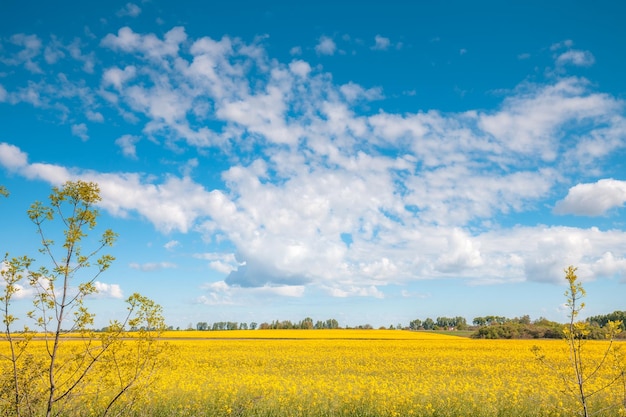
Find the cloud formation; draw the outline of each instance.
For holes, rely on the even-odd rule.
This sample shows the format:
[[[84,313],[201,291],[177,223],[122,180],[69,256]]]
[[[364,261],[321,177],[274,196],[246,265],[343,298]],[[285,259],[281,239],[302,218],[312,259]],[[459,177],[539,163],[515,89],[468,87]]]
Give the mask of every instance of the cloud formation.
[[[557,202],[554,211],[558,214],[570,214],[586,216],[597,216],[604,215],[612,209],[623,207],[626,200],[626,181],[610,179],[603,179],[594,183],[578,184],[570,189],[566,197],[562,200]]]
[[[315,46],[315,50],[318,55],[334,55],[337,48],[335,43],[331,37],[323,36],[319,39],[319,43]]]
[[[30,161],[24,151],[7,143],[0,144],[0,162],[8,171],[57,184],[68,179],[83,178],[99,182],[103,197],[102,208],[114,216],[140,215],[161,232],[200,233],[207,242],[230,242],[233,252],[205,257],[212,269],[225,275],[222,282],[206,287],[211,296],[198,302],[214,303],[229,302],[233,295],[255,290],[298,297],[311,286],[337,297],[356,296],[382,297],[381,286],[418,280],[453,276],[475,282],[559,281],[564,263],[574,263],[593,274],[626,275],[626,250],[615,244],[626,237],[623,232],[536,225],[500,226],[497,221],[559,200],[554,213],[600,215],[625,204],[623,181],[606,179],[599,171],[597,183],[574,185],[570,182],[613,152],[626,150],[626,126],[623,100],[595,91],[587,79],[565,75],[540,83],[524,82],[508,93],[494,110],[477,109],[454,113],[434,110],[400,114],[382,109],[358,112],[358,106],[368,106],[385,96],[381,88],[352,84],[336,85],[330,75],[300,58],[283,63],[269,57],[262,45],[228,37],[191,39],[182,27],[174,27],[161,37],[124,27],[102,39],[99,46],[121,57],[119,67],[101,68],[99,91],[77,91],[70,97],[83,97],[84,107],[95,114],[100,106],[112,109],[140,126],[142,135],[121,135],[114,141],[126,158],[141,158],[137,143],[143,138],[174,148],[217,153],[230,164],[221,173],[221,184],[207,187],[187,169],[183,175],[171,173],[159,177],[140,172],[99,172]],[[69,97],[56,98],[44,87],[32,89],[33,96],[27,100],[17,88],[4,93],[9,100],[54,106]],[[21,42],[28,53],[7,60],[12,65],[37,65],[34,58],[43,46],[33,40]],[[556,57],[555,64],[592,64],[592,55],[569,50]],[[314,50],[320,55],[334,55],[337,46],[331,38],[322,36]],[[143,271],[176,267],[168,263],[131,264]],[[389,39],[376,37],[378,49],[389,47]],[[557,195],[563,186],[571,186],[568,196]],[[574,156],[579,165],[573,167],[565,162]],[[572,47],[566,43],[553,50]],[[575,133],[583,126],[585,135]]]

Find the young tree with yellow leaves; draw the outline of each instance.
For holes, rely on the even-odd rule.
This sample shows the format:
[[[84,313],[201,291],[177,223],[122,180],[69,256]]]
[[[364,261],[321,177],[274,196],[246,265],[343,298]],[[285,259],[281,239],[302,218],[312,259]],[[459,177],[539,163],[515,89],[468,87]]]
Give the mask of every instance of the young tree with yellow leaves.
[[[614,406],[626,408],[626,365],[621,347],[615,345],[615,338],[620,332],[621,321],[609,321],[604,329],[607,343],[600,358],[591,356],[586,348],[591,331],[589,322],[577,320],[585,305],[582,299],[586,296],[586,292],[576,274],[577,268],[570,265],[564,272],[568,285],[565,295],[569,321],[563,328],[564,339],[566,343],[569,356],[569,371],[564,371],[553,363],[549,362],[538,347],[533,347],[533,351],[539,360],[557,373],[563,384],[564,390],[574,398],[579,406],[580,416],[589,417],[593,415],[590,406],[590,399],[615,387],[622,390],[622,403]]]
[[[28,211],[28,216],[35,225],[41,241],[40,251],[48,261],[35,270],[35,260],[26,256],[10,258],[7,253],[0,265],[3,290],[0,296],[5,336],[11,351],[1,359],[9,363],[9,372],[4,372],[3,388],[0,392],[0,401],[11,406],[4,408],[5,414],[20,416],[47,415],[45,416],[73,415],[77,409],[93,400],[91,414],[108,415],[112,410],[124,408],[122,398],[129,395],[132,387],[140,382],[143,375],[155,367],[160,349],[157,344],[159,333],[165,328],[161,306],[136,293],[129,297],[127,315],[123,321],[112,321],[104,332],[96,332],[92,329],[94,317],[85,304],[90,295],[97,293],[96,279],[109,268],[114,259],[111,255],[101,253],[104,249],[113,245],[117,236],[112,230],[105,230],[97,242],[88,240],[88,232],[94,229],[99,215],[96,205],[101,199],[98,184],[76,180],[52,189],[48,206],[36,201]],[[18,317],[12,314],[12,303],[16,297],[31,293],[33,308],[22,319],[34,324],[34,330],[25,325],[20,331],[13,330]],[[60,237],[60,244],[50,237]],[[139,329],[129,333],[128,328]],[[83,246],[92,246],[87,251]]]

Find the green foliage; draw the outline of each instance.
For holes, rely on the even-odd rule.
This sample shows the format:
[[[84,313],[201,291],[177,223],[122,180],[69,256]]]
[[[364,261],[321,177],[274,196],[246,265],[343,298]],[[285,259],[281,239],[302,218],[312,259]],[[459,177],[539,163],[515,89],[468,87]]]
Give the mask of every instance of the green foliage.
[[[626,311],[613,311],[615,312],[604,315],[593,316],[586,319],[591,326],[595,326],[603,328],[611,321],[616,322],[621,322],[621,325],[619,327],[622,332],[620,335],[625,335],[626,337],[626,332],[624,332],[626,329]]]
[[[96,333],[92,330],[94,317],[85,304],[87,297],[97,292],[95,281],[114,262],[114,257],[100,252],[114,244],[117,236],[112,230],[105,230],[98,241],[89,238],[89,234],[97,225],[98,211],[95,206],[100,200],[99,187],[95,183],[76,181],[52,189],[48,206],[36,201],[28,210],[28,216],[35,225],[41,242],[40,251],[47,260],[36,270],[34,258],[5,256],[0,268],[4,291],[0,297],[5,336],[10,348],[10,355],[0,358],[2,362],[9,364],[9,372],[4,372],[1,380],[0,403],[8,404],[7,415],[22,416],[72,414],[73,407],[86,401],[97,400],[100,405],[93,414],[121,413],[131,401],[124,403],[120,399],[132,396],[132,387],[140,385],[142,373],[149,373],[156,364],[161,350],[157,344],[159,334],[165,327],[161,307],[148,298],[135,294],[128,298],[128,313],[122,322],[112,321],[104,332]],[[14,328],[19,318],[12,313],[12,302],[18,296],[32,294],[32,309],[20,319],[34,323],[36,333],[26,326],[19,330]],[[129,328],[135,328],[136,332],[128,333]]]
[[[561,324],[553,322],[541,323],[534,323],[526,324],[513,321],[508,321],[502,324],[497,324],[481,326],[472,334],[471,338],[494,339],[528,339],[551,338],[561,338],[563,334]]]

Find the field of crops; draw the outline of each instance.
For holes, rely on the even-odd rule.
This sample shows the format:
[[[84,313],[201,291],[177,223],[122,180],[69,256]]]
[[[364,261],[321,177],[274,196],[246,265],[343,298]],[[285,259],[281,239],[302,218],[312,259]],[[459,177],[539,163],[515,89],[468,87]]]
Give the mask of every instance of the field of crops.
[[[147,385],[139,385],[132,415],[140,416],[373,416],[573,416],[577,406],[574,398],[563,392],[566,387],[555,371],[537,362],[531,348],[538,344],[554,367],[566,369],[568,356],[564,342],[559,340],[478,340],[432,333],[384,330],[258,330],[221,332],[169,332],[164,335],[165,350]],[[618,384],[591,399],[592,410],[602,416],[626,416],[625,408],[621,405],[601,412],[608,405],[619,405],[624,399],[624,387]],[[592,356],[601,354],[603,342],[589,342],[585,351]],[[90,402],[93,411],[97,402]]]

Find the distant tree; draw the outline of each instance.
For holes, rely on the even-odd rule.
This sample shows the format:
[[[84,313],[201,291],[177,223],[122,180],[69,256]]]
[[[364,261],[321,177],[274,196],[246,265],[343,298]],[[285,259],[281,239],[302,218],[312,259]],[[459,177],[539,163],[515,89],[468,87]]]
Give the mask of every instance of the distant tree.
[[[208,323],[206,322],[198,322],[196,325],[196,329],[200,331],[203,331],[208,330]]]
[[[435,323],[431,318],[426,318],[422,324],[423,328],[426,330],[432,330],[434,329],[436,324]]]
[[[589,317],[587,320],[591,325],[596,325],[600,327],[605,327],[610,321],[617,322],[621,322],[620,328],[622,331],[626,329],[626,311],[615,311],[612,313],[608,314]]]
[[[257,324],[256,322],[252,322],[249,324],[249,328],[252,330],[256,330],[258,325]]]
[[[476,326],[485,326],[487,323],[485,317],[475,317],[473,320],[473,324]]]
[[[409,327],[411,330],[417,330],[421,328],[422,328],[422,322],[420,319],[416,319],[411,321],[410,320]]]
[[[458,316],[454,318],[454,327],[458,330],[464,330],[468,328],[467,322],[465,318],[460,316]]]
[[[301,321],[298,326],[301,329],[312,329],[314,328],[313,319],[309,317],[307,317]]]
[[[339,328],[339,324],[337,320],[333,319],[328,319],[326,322],[326,327],[324,328],[331,329],[337,329]]]

